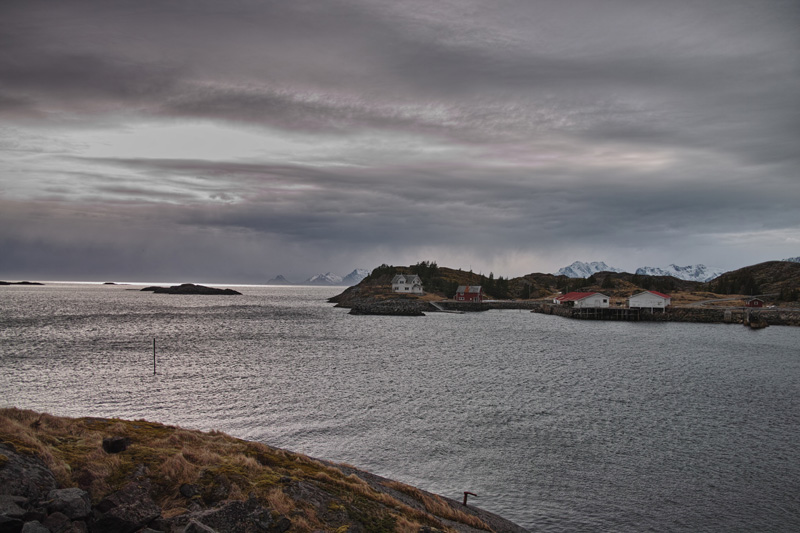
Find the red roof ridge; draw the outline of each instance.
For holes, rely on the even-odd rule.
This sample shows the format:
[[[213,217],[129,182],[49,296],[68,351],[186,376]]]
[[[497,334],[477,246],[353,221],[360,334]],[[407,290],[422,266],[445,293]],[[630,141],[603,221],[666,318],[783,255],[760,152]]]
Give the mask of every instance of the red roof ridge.
[[[645,291],[650,293],[664,298],[671,299],[671,296],[660,292],[654,291]]]
[[[559,301],[571,301],[583,299],[590,296],[596,294],[600,294],[596,292],[570,292],[566,294],[556,298]]]

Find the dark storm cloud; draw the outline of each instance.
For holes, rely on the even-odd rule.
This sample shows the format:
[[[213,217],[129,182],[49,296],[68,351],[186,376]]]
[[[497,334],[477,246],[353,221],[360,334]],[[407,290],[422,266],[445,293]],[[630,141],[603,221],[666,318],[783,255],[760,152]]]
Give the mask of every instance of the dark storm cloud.
[[[562,250],[573,259],[608,259],[582,256],[585,249],[643,250],[697,253],[716,239],[732,241],[751,231],[767,232],[773,249],[798,230],[800,143],[800,7],[796,2],[731,0],[702,2],[608,1],[395,2],[351,1],[244,2],[8,1],[0,3],[0,170],[4,226],[0,231],[5,260],[0,272],[34,266],[46,249],[80,271],[81,257],[94,258],[108,270],[145,268],[162,256],[175,272],[201,265],[222,275],[230,264],[253,265],[240,276],[255,280],[264,264],[280,266],[263,248],[282,249],[297,265],[360,257],[392,261],[371,250],[411,253],[418,248],[479,249],[485,257],[511,250]],[[159,148],[141,141],[148,133],[175,126],[176,137],[199,125],[221,128],[213,143],[193,145],[196,139],[158,137],[175,150],[142,155]],[[238,153],[243,138],[260,140]],[[714,252],[711,256],[670,260],[711,262]]]

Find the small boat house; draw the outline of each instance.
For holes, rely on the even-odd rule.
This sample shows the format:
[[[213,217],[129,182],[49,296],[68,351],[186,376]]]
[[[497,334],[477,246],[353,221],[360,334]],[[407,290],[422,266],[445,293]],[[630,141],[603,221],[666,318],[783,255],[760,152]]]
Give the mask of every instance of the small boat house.
[[[465,302],[482,302],[484,293],[483,294],[482,286],[465,286],[463,285],[458,287],[455,296],[453,300]]]
[[[554,299],[554,303],[577,308],[609,308],[610,297],[597,292],[569,292],[569,293],[559,296]]]
[[[664,309],[671,304],[671,296],[669,295],[654,291],[646,291],[630,296],[628,300],[628,304],[629,308],[639,308],[660,309]]]

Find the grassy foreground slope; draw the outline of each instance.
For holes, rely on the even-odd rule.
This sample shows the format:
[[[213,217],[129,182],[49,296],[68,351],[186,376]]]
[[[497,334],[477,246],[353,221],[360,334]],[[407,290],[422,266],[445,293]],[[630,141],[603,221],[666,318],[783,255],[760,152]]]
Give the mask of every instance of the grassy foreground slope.
[[[0,409],[0,443],[19,454],[38,457],[55,476],[59,488],[78,487],[88,492],[94,505],[121,488],[136,475],[148,477],[151,497],[160,508],[162,518],[174,520],[190,513],[213,508],[234,500],[256,500],[275,516],[289,517],[291,532],[328,531],[342,533],[346,531],[407,532],[434,529],[446,531],[525,531],[517,526],[494,515],[403,484],[372,475],[350,466],[327,463],[260,443],[244,441],[216,431],[202,432],[140,420],[59,417],[13,408]],[[103,439],[112,436],[129,438],[130,446],[120,453],[107,453],[103,448]],[[0,473],[9,459],[0,453]]]

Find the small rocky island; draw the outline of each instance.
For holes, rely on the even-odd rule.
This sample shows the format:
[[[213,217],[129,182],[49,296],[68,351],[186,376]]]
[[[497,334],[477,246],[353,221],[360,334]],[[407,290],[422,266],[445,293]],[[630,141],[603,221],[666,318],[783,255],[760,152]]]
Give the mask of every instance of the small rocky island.
[[[219,432],[207,433],[149,422],[99,418],[64,418],[13,408],[1,408],[0,413],[0,531],[19,532],[164,533],[283,533],[288,532],[409,533],[478,532],[523,533],[527,530],[492,513],[345,465],[333,464],[262,444],[237,439]]]
[[[26,281],[14,282],[0,281],[0,285],[30,285],[39,286],[44,285],[43,283]]]
[[[169,294],[192,295],[196,294],[203,295],[241,295],[241,293],[232,289],[221,289],[188,283],[169,287],[152,286],[141,289],[141,291],[148,292],[152,292],[156,294]]]

